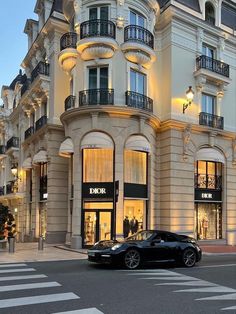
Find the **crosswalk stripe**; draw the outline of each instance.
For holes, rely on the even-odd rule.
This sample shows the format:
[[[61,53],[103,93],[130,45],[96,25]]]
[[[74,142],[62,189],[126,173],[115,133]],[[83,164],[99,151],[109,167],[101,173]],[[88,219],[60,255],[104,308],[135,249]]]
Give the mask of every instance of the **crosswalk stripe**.
[[[170,280],[177,281],[188,281],[186,280],[194,281],[194,280],[198,281],[198,279],[193,277],[187,276],[175,276],[171,277],[159,277],[161,278],[155,277],[149,277],[137,278],[141,280],[147,279],[154,280],[163,280],[172,281]]]
[[[0,281],[8,281],[17,280],[21,280],[34,279],[45,278],[48,276],[41,274],[37,275],[32,275],[18,276],[14,276],[0,277]]]
[[[3,273],[7,273],[22,272],[26,272],[37,271],[33,268],[22,268],[18,269],[8,269],[0,270],[0,274]]]
[[[152,269],[154,270],[150,269],[142,269],[132,270],[125,269],[121,270],[117,270],[115,271],[122,272],[131,272],[129,273],[133,272],[131,273],[138,272],[136,273],[141,272],[156,272],[169,273],[170,271],[163,269],[154,269],[156,270]]]
[[[194,300],[236,300],[236,293],[231,294],[222,295],[218,296],[220,295],[216,296],[208,297],[196,299]]]
[[[232,307],[223,308],[221,309],[222,311],[229,310],[236,310],[236,306],[232,306]]]
[[[161,272],[159,273],[153,273],[149,272],[151,273],[131,273],[127,275],[130,276],[135,276],[142,275],[161,276],[181,276],[183,275],[174,272],[166,273]]]
[[[41,282],[43,283],[38,283],[22,284],[16,285],[0,286],[0,292],[13,291],[22,290],[33,289],[42,288],[55,287],[60,286],[62,285],[56,282]],[[1,303],[1,299],[0,301]]]
[[[2,299],[0,303],[0,308],[7,308],[19,306],[37,304],[53,302],[70,300],[75,299],[79,299],[80,297],[75,294],[71,292],[67,293],[61,293],[55,294],[41,295],[28,297],[24,297],[8,299]]]
[[[52,314],[105,314],[99,310],[95,308],[86,308],[88,309],[84,309],[71,311],[62,312],[54,313]]]
[[[23,267],[28,265],[26,264],[21,264],[23,263],[19,264],[0,264],[0,268],[13,267]]]
[[[214,287],[206,287],[196,288],[180,290],[173,291],[176,292],[207,292],[211,292],[218,293],[216,292],[223,293],[229,293],[236,292],[236,290],[234,289],[222,286],[216,286]]]
[[[173,285],[177,286],[175,285],[186,286],[217,286],[216,284],[205,281],[200,280],[198,281],[194,280],[196,281],[179,282],[174,282],[162,283],[154,284],[157,286],[165,285],[169,286]]]

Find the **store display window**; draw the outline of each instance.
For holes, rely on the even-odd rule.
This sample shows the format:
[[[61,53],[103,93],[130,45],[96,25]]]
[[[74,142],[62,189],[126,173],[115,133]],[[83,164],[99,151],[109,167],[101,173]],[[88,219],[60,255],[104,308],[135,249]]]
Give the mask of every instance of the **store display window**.
[[[146,223],[146,201],[142,200],[125,200],[124,203],[124,212],[123,229],[123,233],[124,237],[130,236],[138,231],[145,229]]]

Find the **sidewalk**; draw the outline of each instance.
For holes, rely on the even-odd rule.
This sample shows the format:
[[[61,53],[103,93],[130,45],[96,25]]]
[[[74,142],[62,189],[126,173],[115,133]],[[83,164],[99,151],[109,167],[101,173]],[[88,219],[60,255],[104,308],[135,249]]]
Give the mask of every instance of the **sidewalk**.
[[[203,252],[203,255],[225,255],[227,254],[236,255],[236,246],[224,245],[200,245],[201,248]]]
[[[87,255],[83,251],[79,252],[65,249],[63,250],[58,246],[50,244],[44,244],[44,249],[40,251],[38,248],[38,242],[33,242],[31,243],[15,243],[15,253],[9,253],[7,247],[7,250],[0,250],[0,263],[4,263],[27,262],[50,261],[57,261],[79,259],[86,259]]]
[[[15,243],[15,253],[9,253],[8,250],[0,250],[0,263],[32,262],[47,261],[58,261],[78,259],[87,259],[87,249],[80,249],[76,250],[61,244],[56,245],[54,244],[44,244],[44,248],[42,251],[38,250],[38,245],[37,241],[32,243]],[[236,246],[222,245],[200,245],[204,256],[211,255],[236,255]]]

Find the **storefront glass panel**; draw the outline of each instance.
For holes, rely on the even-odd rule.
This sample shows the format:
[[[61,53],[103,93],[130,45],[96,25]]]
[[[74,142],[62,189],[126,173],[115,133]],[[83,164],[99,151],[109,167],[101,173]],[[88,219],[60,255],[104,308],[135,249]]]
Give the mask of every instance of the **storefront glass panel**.
[[[126,150],[124,154],[125,161],[124,178],[125,183],[144,184],[148,183],[147,182],[147,153],[143,152],[134,151],[128,150]]]
[[[113,149],[84,149],[83,152],[83,182],[112,182],[113,180]]]
[[[124,203],[124,212],[123,229],[124,237],[126,237],[138,231],[142,230],[146,228],[146,201],[142,200],[125,200]]]
[[[195,207],[196,211],[196,214],[197,238],[201,240],[208,240],[221,239],[222,237],[222,208],[220,203],[196,203]]]

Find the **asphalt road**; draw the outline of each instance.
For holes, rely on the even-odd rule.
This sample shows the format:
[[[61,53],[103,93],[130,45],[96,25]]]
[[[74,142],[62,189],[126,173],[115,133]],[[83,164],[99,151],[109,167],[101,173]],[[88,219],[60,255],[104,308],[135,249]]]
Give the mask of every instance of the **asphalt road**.
[[[205,256],[200,264],[193,268],[189,269],[178,267],[172,264],[166,265],[160,264],[148,266],[138,271],[129,271],[89,263],[85,260],[62,261],[56,262],[27,263],[26,265],[12,266],[8,268],[0,264],[0,314],[7,314],[15,313],[20,314],[35,314],[58,313],[76,310],[81,314],[148,314],[158,313],[162,314],[205,313],[209,314],[222,313],[236,313],[236,255],[228,255],[226,256]],[[44,274],[48,277],[5,281],[3,277],[40,275]],[[4,288],[10,285],[21,285],[17,289],[21,289],[23,284],[32,284],[36,284],[32,289],[17,290],[13,287]],[[36,304],[30,305],[13,306],[22,301],[25,305],[32,298],[36,297]],[[49,282],[49,287],[36,288],[38,284],[45,284]],[[37,303],[37,297],[43,295],[40,300],[47,303]],[[59,293],[59,298],[69,299],[62,301],[56,301]],[[25,271],[31,267],[36,271],[31,270]],[[46,302],[48,295],[50,302]],[[13,272],[9,273],[10,268]],[[2,291],[7,289],[11,291]]]

